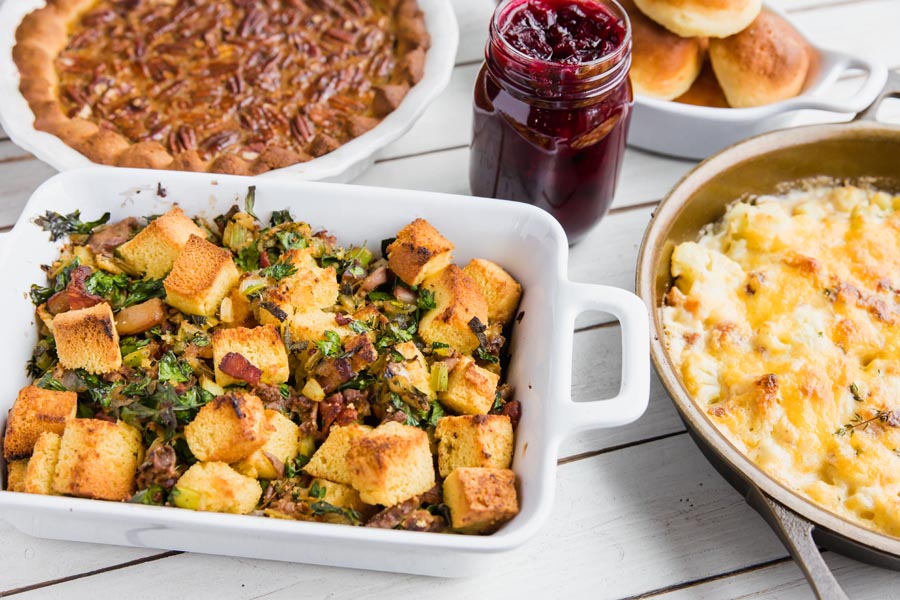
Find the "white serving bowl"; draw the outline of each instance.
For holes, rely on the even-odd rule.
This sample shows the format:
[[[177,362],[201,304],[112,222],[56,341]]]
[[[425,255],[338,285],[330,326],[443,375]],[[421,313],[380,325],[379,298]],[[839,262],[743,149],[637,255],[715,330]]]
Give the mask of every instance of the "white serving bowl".
[[[812,44],[808,35],[782,11],[772,6],[765,7],[785,19],[810,43],[816,56],[813,65],[814,71],[801,94],[783,101],[753,108],[722,108],[699,106],[636,95],[628,140],[630,145],[646,150],[688,159],[703,159],[741,140],[766,132],[798,125],[840,120],[862,111],[874,101],[887,80],[887,68],[878,61],[823,48]],[[828,97],[835,82],[849,70],[862,70],[865,77],[864,82],[852,96],[838,99]],[[832,114],[804,112],[808,110],[825,111]]]
[[[52,243],[32,219],[48,210],[66,213],[79,209],[87,220],[110,210],[112,219],[162,213],[175,201],[189,214],[213,216],[242,201],[249,185],[256,185],[256,213],[266,221],[271,211],[290,207],[293,217],[327,229],[343,244],[367,242],[373,252],[380,253],[380,242],[417,217],[425,218],[455,244],[455,262],[462,264],[477,256],[503,264],[524,288],[520,317],[512,330],[508,378],[523,409],[517,432],[513,468],[517,475],[521,513],[492,536],[471,536],[374,529],[248,516],[196,512],[182,509],[0,491],[0,516],[25,533],[40,537],[169,549],[442,576],[461,576],[489,570],[499,554],[520,545],[535,534],[552,509],[558,445],[566,435],[585,429],[623,425],[638,418],[647,406],[649,390],[649,341],[647,309],[635,295],[622,289],[567,281],[568,244],[560,224],[547,213],[528,204],[433,193],[355,186],[201,174],[99,167],[62,173],[51,178],[33,194],[12,232],[0,236],[0,270],[5,274],[0,296],[5,343],[0,346],[0,363],[8,366],[0,382],[0,415],[5,415],[20,388],[30,383],[24,370],[37,338],[34,310],[27,293],[31,284],[46,280],[39,266],[54,261],[63,242]],[[570,400],[573,332],[576,317],[588,309],[614,314],[622,324],[622,377],[616,398],[579,403]],[[156,195],[159,184],[167,191],[165,199]]]
[[[381,150],[407,132],[428,106],[448,85],[454,67],[459,38],[457,19],[449,0],[417,0],[424,14],[426,27],[431,37],[431,46],[427,52],[424,76],[409,92],[398,107],[371,130],[321,157],[305,162],[266,172],[261,177],[289,177],[296,180],[313,180],[345,182],[356,177],[372,165]],[[7,0],[0,4],[0,123],[13,142],[46,163],[60,171],[88,167],[96,164],[52,134],[36,130],[33,125],[34,116],[26,100],[19,91],[19,73],[11,54],[15,43],[15,32],[25,15],[45,5],[45,0]]]

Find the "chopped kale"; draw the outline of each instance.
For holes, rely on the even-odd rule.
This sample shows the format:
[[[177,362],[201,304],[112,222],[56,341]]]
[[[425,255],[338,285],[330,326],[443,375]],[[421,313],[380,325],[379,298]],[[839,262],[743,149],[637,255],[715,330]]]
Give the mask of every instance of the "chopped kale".
[[[176,383],[187,382],[193,372],[192,368],[185,362],[178,360],[172,351],[165,354],[160,361],[159,366],[159,380],[164,382],[169,381]]]
[[[105,212],[97,221],[82,222],[80,218],[80,211],[76,210],[68,215],[62,215],[56,212],[50,211],[46,211],[44,215],[35,218],[34,222],[44,230],[50,232],[50,237],[51,241],[55,241],[69,234],[77,234],[88,235],[92,233],[95,228],[108,222],[110,218],[110,212]]]

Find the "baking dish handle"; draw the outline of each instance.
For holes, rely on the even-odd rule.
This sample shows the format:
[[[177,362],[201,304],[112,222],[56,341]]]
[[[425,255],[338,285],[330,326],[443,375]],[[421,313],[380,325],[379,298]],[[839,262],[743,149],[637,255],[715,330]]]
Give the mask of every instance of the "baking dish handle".
[[[842,99],[832,99],[822,96],[798,96],[790,109],[809,109],[829,111],[841,113],[857,113],[866,109],[875,99],[884,86],[888,76],[887,70],[881,63],[861,57],[832,52],[838,62],[833,68],[840,73],[853,69],[862,70],[865,74],[865,80],[862,86],[851,97]]]
[[[850,600],[825,562],[813,538],[814,524],[775,500],[758,488],[751,486],[747,500],[771,526],[803,572],[816,597],[822,600]]]
[[[900,72],[894,71],[889,71],[887,80],[879,94],[869,106],[854,118],[855,121],[877,121],[877,113],[883,101],[888,98],[896,98],[900,97]]]
[[[645,412],[649,399],[649,321],[646,306],[636,295],[623,289],[599,285],[568,282],[565,291],[572,327],[577,316],[588,310],[602,311],[614,315],[621,326],[622,361],[620,390],[614,398],[584,402],[564,401],[567,433],[574,433],[583,430],[623,425],[634,421]],[[567,364],[571,368],[571,359]]]

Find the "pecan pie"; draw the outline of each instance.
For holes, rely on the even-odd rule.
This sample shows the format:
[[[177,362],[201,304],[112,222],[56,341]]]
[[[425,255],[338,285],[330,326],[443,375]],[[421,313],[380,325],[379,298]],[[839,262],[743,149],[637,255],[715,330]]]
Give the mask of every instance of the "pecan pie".
[[[35,114],[35,128],[55,135],[96,163],[132,167],[256,174],[322,156],[372,128],[398,105],[411,86],[422,78],[429,37],[416,0],[48,0],[48,5],[25,16],[17,31],[14,58],[20,72],[20,89]]]

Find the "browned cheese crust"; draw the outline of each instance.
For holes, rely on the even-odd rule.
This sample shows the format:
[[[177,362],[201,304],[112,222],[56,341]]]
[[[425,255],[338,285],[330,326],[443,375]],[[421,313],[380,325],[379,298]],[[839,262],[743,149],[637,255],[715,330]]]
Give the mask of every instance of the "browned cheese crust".
[[[332,151],[375,126],[398,106],[412,85],[422,78],[430,40],[417,0],[326,0],[313,4],[280,0],[266,4],[249,4],[238,0],[161,3],[144,0],[48,0],[47,5],[27,15],[17,29],[13,57],[20,74],[20,90],[35,114],[34,128],[53,134],[94,162],[116,166],[254,175],[304,162]]]

